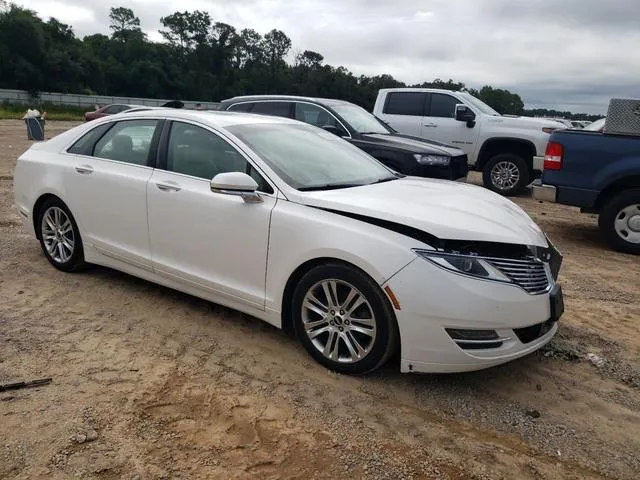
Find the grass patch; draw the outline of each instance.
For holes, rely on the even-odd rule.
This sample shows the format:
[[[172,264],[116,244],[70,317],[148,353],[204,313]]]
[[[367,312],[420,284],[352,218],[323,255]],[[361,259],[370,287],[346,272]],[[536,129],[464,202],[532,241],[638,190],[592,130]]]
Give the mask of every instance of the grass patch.
[[[50,104],[35,104],[28,107],[25,105],[16,105],[4,103],[0,105],[0,119],[21,119],[26,112],[27,108],[37,108],[41,113],[47,111],[47,120],[74,121],[80,121],[84,120],[84,113],[93,108],[54,105]]]

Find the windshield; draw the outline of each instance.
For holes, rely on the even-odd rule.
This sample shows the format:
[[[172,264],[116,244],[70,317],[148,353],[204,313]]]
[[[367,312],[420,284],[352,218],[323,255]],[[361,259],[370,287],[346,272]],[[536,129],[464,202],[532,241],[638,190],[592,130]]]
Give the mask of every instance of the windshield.
[[[462,93],[457,93],[462,97],[469,103],[483,113],[488,115],[497,116],[501,116],[498,112],[485,103],[479,99],[468,93],[464,92]]]
[[[376,134],[388,134],[390,133],[389,129],[385,126],[374,116],[361,107],[351,104],[335,104],[330,106],[337,113],[357,132],[361,134],[371,133]]]
[[[312,126],[306,125],[274,124],[245,124],[228,127],[229,131],[250,147],[273,170],[288,184],[297,190],[318,190],[365,185],[398,178],[395,174],[381,163],[358,148],[333,134]]]
[[[599,131],[604,127],[606,118],[602,118],[593,122],[584,128],[584,130],[593,131]]]

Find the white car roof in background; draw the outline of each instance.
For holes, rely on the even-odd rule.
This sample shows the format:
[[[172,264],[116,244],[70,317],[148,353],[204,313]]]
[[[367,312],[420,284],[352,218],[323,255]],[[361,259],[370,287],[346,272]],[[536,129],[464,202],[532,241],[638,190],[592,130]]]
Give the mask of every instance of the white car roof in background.
[[[163,118],[177,120],[190,120],[208,124],[214,127],[223,128],[229,127],[234,125],[251,124],[292,124],[299,125],[300,122],[282,117],[270,116],[266,115],[224,111],[199,111],[195,110],[163,108],[159,110],[151,110],[126,113],[122,113],[108,117],[110,121],[121,119],[146,118]]]

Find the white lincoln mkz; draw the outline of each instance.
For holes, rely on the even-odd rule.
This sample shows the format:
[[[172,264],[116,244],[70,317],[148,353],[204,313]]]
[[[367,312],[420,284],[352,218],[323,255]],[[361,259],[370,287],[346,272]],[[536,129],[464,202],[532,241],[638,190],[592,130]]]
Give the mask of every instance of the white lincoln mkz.
[[[500,364],[535,351],[552,339],[564,309],[561,290],[556,281],[562,257],[528,215],[514,203],[483,188],[467,184],[398,175],[356,147],[326,131],[294,120],[238,113],[162,109],[113,116],[78,126],[48,141],[35,144],[18,159],[14,177],[15,201],[26,228],[39,239],[45,256],[54,267],[71,273],[89,263],[107,266],[250,314],[295,334],[312,357],[329,368],[346,374],[372,371],[398,352],[402,372],[451,372],[475,370]]]

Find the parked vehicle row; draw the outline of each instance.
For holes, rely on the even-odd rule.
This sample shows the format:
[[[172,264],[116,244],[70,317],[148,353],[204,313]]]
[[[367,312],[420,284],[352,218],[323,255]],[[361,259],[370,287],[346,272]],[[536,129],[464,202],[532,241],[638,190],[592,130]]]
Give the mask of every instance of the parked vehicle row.
[[[426,141],[418,137],[400,134],[361,107],[345,101],[315,98],[288,96],[242,96],[222,101],[219,109],[238,112],[262,114],[295,119],[324,129],[348,141],[379,160],[393,170],[407,175],[454,180],[466,180],[468,170],[466,154],[461,149]]]
[[[477,98],[466,92],[458,92],[436,89],[411,88],[380,89],[373,111],[374,114],[400,132],[458,147],[467,154],[470,168],[483,173],[483,182],[486,187],[503,195],[516,195],[541,174],[544,152],[550,133],[559,128],[566,128],[561,124],[550,120],[502,115]]]
[[[14,175],[15,202],[26,229],[38,238],[45,256],[56,269],[72,273],[89,263],[110,267],[247,313],[295,334],[312,357],[330,369],[346,373],[363,373],[377,368],[398,351],[402,372],[450,372],[475,370],[500,364],[530,353],[552,340],[564,308],[562,290],[556,282],[562,257],[531,218],[513,202],[486,189],[470,184],[407,176],[395,172],[355,145],[325,130],[293,119],[243,113],[155,109],[114,115],[80,125],[48,141],[35,143],[18,159]],[[358,111],[344,114],[336,107],[336,117],[347,130],[371,119]]]

